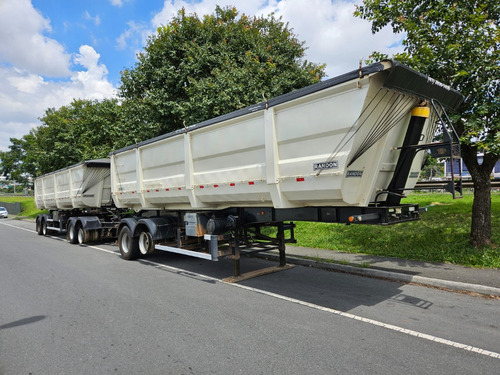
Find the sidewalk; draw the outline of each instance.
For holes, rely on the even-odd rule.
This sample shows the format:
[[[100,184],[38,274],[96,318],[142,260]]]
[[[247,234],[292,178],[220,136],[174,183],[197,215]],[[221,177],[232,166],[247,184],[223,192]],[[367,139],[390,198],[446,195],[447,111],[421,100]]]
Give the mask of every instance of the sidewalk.
[[[403,282],[410,282],[443,288],[495,296],[500,296],[500,269],[481,269],[443,263],[433,263],[359,254],[344,253],[328,250],[290,246],[286,246],[287,263],[298,264],[374,277],[385,278]],[[277,257],[277,251],[273,251],[266,254]]]

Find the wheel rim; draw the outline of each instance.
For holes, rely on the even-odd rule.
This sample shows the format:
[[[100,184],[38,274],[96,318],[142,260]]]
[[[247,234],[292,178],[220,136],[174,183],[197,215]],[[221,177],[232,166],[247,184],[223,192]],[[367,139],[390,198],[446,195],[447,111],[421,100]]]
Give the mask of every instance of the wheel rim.
[[[152,244],[151,239],[151,235],[150,237],[149,233],[144,231],[143,233],[142,231],[139,237],[139,249],[142,255],[143,254],[144,255],[148,253],[150,248],[151,248]]]
[[[78,233],[78,240],[79,244],[83,244],[84,242],[84,233],[82,228],[79,228]]]
[[[42,224],[42,231],[43,235],[47,235],[47,224],[45,220]]]
[[[73,242],[75,238],[74,239],[75,235],[73,225],[70,224],[70,225],[68,229],[68,234],[70,242]]]

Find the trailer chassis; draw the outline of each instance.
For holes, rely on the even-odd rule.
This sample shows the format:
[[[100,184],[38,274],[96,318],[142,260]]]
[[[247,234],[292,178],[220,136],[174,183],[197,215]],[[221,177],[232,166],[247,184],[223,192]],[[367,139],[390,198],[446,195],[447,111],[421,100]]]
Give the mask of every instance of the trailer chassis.
[[[180,254],[212,261],[223,259],[233,260],[233,277],[241,278],[241,257],[277,249],[279,253],[279,268],[286,268],[285,244],[297,242],[294,236],[295,221],[308,221],[353,224],[370,224],[387,225],[418,220],[420,212],[418,205],[409,204],[389,207],[377,205],[365,207],[313,207],[286,209],[277,209],[268,207],[234,208],[219,211],[173,212],[157,212],[156,216],[143,217],[137,216],[123,219],[118,228],[118,244],[122,258],[132,261],[156,250]],[[275,272],[276,268],[268,271]]]

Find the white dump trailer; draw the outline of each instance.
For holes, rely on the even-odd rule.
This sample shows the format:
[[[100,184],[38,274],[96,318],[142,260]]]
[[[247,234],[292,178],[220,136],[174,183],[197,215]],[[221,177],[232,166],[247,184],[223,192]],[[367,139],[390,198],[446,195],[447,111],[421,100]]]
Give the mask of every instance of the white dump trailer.
[[[35,202],[38,208],[49,210],[50,214],[39,215],[36,222],[36,229],[39,234],[48,234],[52,232],[68,232],[70,243],[81,243],[99,239],[107,235],[111,235],[113,225],[107,221],[114,206],[111,193],[110,163],[108,158],[87,161],[38,177],[35,181]],[[100,232],[87,230],[97,226],[100,228]],[[109,227],[108,231],[104,232],[105,227]],[[77,229],[75,224],[79,224]]]
[[[110,156],[110,174],[98,173],[96,160],[43,176],[36,181],[36,200],[38,207],[51,210],[51,214],[37,220],[41,234],[56,213],[65,218],[48,229],[68,232],[69,242],[80,242],[103,237],[103,232],[116,235],[124,259],[133,259],[155,250],[164,250],[214,260],[227,255],[239,262],[240,244],[258,251],[279,247],[284,265],[284,243],[293,240],[293,224],[284,221],[303,220],[330,222],[389,224],[419,219],[418,205],[401,205],[400,200],[404,192],[414,187],[423,164],[424,149],[442,157],[459,158],[458,140],[444,109],[454,110],[461,104],[462,96],[451,88],[395,62],[383,61],[264,102],[113,152]],[[262,226],[276,226],[278,235],[272,239],[261,232]],[[460,181],[452,180],[448,189],[454,194],[461,191]],[[438,126],[443,135],[443,142],[432,143]],[[126,216],[122,212],[133,210],[138,214]],[[285,230],[291,231],[287,240],[284,234]],[[99,215],[89,213],[99,208]],[[78,214],[67,215],[72,210]]]
[[[88,161],[41,176],[35,180],[35,202],[37,207],[52,210],[58,210],[92,208],[98,208],[112,205],[111,189],[110,166],[109,159],[100,159]]]
[[[368,206],[380,192],[385,191],[394,176],[402,145],[413,113],[425,119],[414,145],[429,144],[435,135],[439,113],[431,112],[428,102],[437,91],[453,94],[451,90],[418,75],[410,76],[408,69],[385,62],[366,74],[362,70],[308,87],[255,106],[112,153],[112,189],[116,206],[138,209],[192,210],[260,206],[279,208],[319,206]],[[419,153],[414,159],[403,188],[413,188],[421,170],[424,153]],[[399,69],[408,75],[407,80],[423,79],[426,85],[421,92],[407,92],[403,84],[418,85],[424,82],[397,82]]]

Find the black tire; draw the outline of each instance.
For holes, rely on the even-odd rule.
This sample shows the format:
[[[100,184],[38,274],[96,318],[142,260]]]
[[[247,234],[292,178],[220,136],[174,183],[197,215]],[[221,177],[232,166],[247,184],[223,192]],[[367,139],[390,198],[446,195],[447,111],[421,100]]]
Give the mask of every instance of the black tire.
[[[133,237],[129,227],[123,226],[118,235],[118,244],[121,255],[122,258],[126,260],[134,260],[138,258],[140,254],[137,238]]]
[[[44,236],[46,236],[50,234],[48,229],[47,228],[47,221],[44,219],[42,219],[41,230],[41,234]]]
[[[82,226],[78,226],[76,230],[77,238],[77,243],[81,245],[87,242],[88,242],[88,235],[86,230],[84,230]]]
[[[67,240],[70,244],[77,244],[78,242],[78,238],[77,231],[75,227],[72,222],[68,223],[68,224],[66,236]]]
[[[152,236],[150,232],[146,229],[141,232],[138,238],[138,245],[139,251],[141,255],[145,255],[151,253],[155,250],[153,237]]]
[[[42,221],[43,219],[41,218],[36,220],[36,231],[38,235],[43,235],[42,228]]]

